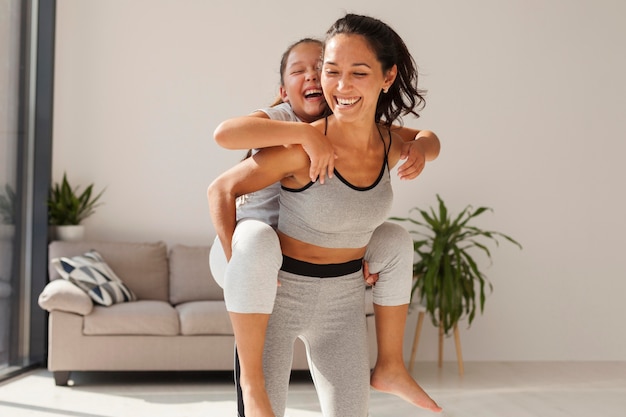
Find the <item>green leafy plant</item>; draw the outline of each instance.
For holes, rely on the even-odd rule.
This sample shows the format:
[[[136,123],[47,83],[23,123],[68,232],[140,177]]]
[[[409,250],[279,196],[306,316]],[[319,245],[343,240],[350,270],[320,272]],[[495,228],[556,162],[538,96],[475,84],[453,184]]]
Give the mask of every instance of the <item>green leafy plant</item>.
[[[78,225],[85,219],[95,212],[95,208],[100,205],[99,200],[105,190],[100,191],[97,195],[93,195],[93,184],[88,185],[83,192],[79,194],[79,187],[71,187],[64,172],[64,175],[61,184],[57,183],[52,186],[50,190],[48,202],[48,217],[50,225]]]
[[[499,246],[500,237],[522,249],[521,245],[511,237],[500,232],[483,230],[471,225],[470,221],[483,213],[494,210],[487,207],[480,207],[474,210],[469,204],[454,218],[450,215],[444,202],[438,194],[438,211],[431,207],[428,211],[415,207],[410,210],[408,217],[392,217],[391,220],[411,223],[416,228],[408,231],[413,235],[414,251],[418,256],[414,266],[414,282],[411,294],[412,299],[417,290],[420,297],[420,302],[425,305],[434,325],[443,329],[447,336],[461,318],[468,316],[468,328],[474,319],[478,308],[483,313],[487,290],[492,291],[493,287],[474,259],[475,254],[482,254],[492,261],[489,243]]]
[[[4,193],[0,195],[0,216],[2,219],[2,223],[10,225],[15,224],[16,204],[16,193],[9,184],[6,183]]]

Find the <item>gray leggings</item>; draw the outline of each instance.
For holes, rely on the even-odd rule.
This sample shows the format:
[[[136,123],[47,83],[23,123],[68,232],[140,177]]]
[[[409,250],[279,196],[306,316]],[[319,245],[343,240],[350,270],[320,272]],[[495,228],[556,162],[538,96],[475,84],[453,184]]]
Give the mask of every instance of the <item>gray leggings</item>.
[[[261,313],[270,314],[273,308],[277,287],[277,275],[282,262],[282,255],[279,241],[274,228],[256,219],[244,219],[237,224],[233,238],[231,261],[227,263],[219,239],[215,239],[210,256],[211,271],[216,281],[224,288],[225,300],[228,311],[240,313]],[[365,258],[369,265],[370,273],[379,273],[379,279],[373,289],[374,303],[384,306],[406,305],[409,301],[412,281],[413,255],[413,246],[412,239],[406,229],[397,224],[385,222],[375,230],[367,247]]]
[[[366,417],[368,413],[369,389],[369,369],[364,306],[364,285],[361,271],[340,277],[326,278],[313,278],[282,271],[278,275],[282,285],[278,289],[273,312],[270,318],[267,332],[264,357],[264,369],[267,390],[276,417],[284,416],[295,339],[299,337],[304,341],[307,351],[311,373],[324,417]]]
[[[226,305],[230,312],[271,314],[267,332],[264,359],[264,368],[267,389],[275,414],[279,417],[284,414],[295,339],[301,337],[307,348],[309,363],[324,417],[363,417],[367,416],[369,393],[369,365],[363,296],[365,288],[362,271],[336,278],[312,278],[281,271],[282,255],[276,232],[272,227],[258,220],[246,219],[238,223],[233,238],[231,262],[227,263],[218,238],[211,249],[211,270],[216,280],[224,289]],[[409,303],[412,279],[413,251],[412,239],[405,228],[387,221],[376,229],[368,245],[365,256],[372,273],[379,273],[379,279],[373,289],[374,303],[383,306],[395,306]],[[277,288],[277,277],[282,283]]]

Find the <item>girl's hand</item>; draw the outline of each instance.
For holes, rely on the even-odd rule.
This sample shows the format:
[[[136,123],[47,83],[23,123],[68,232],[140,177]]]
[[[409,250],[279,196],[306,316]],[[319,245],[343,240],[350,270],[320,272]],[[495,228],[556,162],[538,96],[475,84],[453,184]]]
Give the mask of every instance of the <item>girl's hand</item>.
[[[412,141],[403,143],[400,160],[405,159],[407,160],[398,168],[398,175],[401,180],[408,180],[416,178],[424,169],[426,161],[426,156],[422,144],[419,140]]]
[[[337,157],[331,143],[327,137],[317,129],[313,128],[309,131],[314,132],[302,146],[311,161],[309,174],[311,181],[315,182],[319,177],[320,183],[324,183],[325,177],[332,178],[334,171],[334,161]]]

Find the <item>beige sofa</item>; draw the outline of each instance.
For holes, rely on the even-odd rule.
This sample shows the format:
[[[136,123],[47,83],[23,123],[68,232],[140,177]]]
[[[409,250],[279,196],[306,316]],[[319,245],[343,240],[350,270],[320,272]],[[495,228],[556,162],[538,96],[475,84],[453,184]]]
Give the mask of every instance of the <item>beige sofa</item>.
[[[164,242],[146,243],[114,242],[68,242],[54,241],[49,246],[49,258],[70,257],[82,254],[92,249],[100,253],[110,267],[137,297],[136,301],[118,303],[107,307],[94,304],[86,292],[60,276],[53,266],[49,266],[50,281],[39,297],[39,305],[49,312],[48,369],[52,371],[57,385],[67,385],[71,371],[166,371],[233,370],[234,337],[224,302],[222,289],[213,281],[208,264],[210,246],[175,245],[168,249]],[[376,353],[374,322],[370,291],[367,291],[366,311],[370,352],[370,367],[374,364]],[[294,351],[293,370],[308,370],[305,350],[302,343],[298,342]]]

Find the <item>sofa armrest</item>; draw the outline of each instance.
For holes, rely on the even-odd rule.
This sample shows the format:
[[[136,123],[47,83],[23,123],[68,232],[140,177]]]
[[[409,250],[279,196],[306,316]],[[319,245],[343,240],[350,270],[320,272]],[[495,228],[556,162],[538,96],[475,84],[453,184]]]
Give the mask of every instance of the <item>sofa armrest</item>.
[[[54,310],[59,310],[82,315],[88,315],[93,309],[93,303],[90,297],[82,290],[70,282],[63,279],[57,279],[48,283],[38,298],[38,303],[40,307],[50,312]]]

